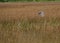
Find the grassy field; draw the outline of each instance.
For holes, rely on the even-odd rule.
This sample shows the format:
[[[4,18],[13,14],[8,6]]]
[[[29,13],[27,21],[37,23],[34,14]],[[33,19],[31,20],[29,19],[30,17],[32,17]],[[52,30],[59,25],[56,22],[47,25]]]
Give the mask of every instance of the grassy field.
[[[50,3],[46,2],[48,3],[44,2],[46,3],[0,3],[0,43],[60,43],[60,3],[52,2]],[[41,11],[43,11],[45,15],[44,17],[41,17],[38,13]]]

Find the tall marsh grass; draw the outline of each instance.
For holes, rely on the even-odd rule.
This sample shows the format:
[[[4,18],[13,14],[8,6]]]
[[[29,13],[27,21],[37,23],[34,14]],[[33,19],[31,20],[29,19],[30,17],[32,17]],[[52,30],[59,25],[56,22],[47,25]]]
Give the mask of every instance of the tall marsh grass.
[[[0,39],[1,37],[0,42],[3,43],[60,43],[60,19],[59,21],[60,17],[34,17],[32,18],[22,18],[17,21],[12,20],[14,21],[4,21],[0,22],[0,34],[1,32],[0,36],[1,34]]]

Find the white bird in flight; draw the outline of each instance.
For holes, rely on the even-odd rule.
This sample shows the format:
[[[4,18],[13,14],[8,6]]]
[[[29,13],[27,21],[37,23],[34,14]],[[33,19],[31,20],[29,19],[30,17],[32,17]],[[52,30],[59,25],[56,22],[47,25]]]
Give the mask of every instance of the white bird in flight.
[[[42,17],[46,16],[44,15],[46,14],[42,11],[41,10],[38,14]]]

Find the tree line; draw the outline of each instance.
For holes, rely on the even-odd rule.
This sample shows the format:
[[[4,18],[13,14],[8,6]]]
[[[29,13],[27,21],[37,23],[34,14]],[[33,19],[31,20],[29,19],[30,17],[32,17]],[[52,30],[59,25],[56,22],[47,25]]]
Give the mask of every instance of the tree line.
[[[22,2],[25,1],[30,1],[28,2],[33,1],[34,2],[35,1],[39,1],[37,2],[42,1],[56,1],[54,0],[0,0],[0,2],[11,2],[22,1]]]

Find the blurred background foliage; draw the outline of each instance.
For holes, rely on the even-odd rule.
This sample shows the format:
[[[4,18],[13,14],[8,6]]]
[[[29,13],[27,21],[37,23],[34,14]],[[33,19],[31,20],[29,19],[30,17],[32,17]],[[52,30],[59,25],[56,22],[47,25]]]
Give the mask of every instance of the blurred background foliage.
[[[20,2],[18,1],[23,2],[38,2],[49,1],[60,1],[60,0],[0,0],[0,2]]]

